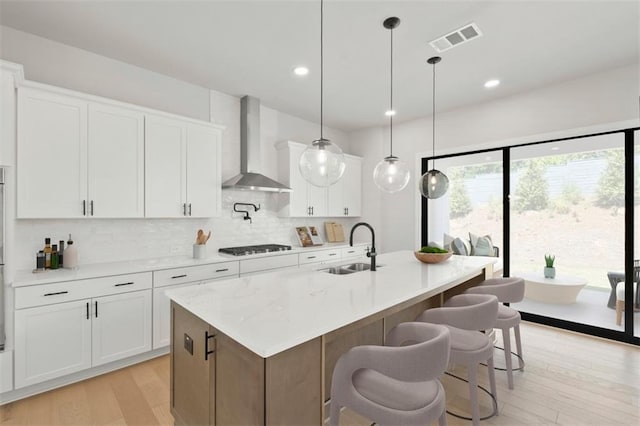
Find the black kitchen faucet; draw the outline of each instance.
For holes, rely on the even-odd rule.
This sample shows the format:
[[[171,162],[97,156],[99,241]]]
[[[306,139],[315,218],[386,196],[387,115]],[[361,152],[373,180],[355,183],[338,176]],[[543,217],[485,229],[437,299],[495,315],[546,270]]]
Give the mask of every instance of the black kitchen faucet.
[[[350,246],[353,246],[353,236],[355,229],[360,226],[364,226],[368,228],[371,232],[372,236],[371,249],[367,248],[367,257],[371,257],[371,266],[370,271],[376,271],[376,255],[377,255],[375,247],[375,233],[373,228],[367,223],[363,222],[359,222],[352,227],[350,234],[350,241],[349,239]]]

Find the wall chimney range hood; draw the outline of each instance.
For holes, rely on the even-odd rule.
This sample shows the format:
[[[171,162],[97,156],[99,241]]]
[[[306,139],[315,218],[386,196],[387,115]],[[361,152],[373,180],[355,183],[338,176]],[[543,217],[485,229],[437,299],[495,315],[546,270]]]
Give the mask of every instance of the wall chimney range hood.
[[[291,192],[292,189],[259,173],[260,167],[260,103],[259,99],[248,96],[241,97],[241,113],[240,134],[241,162],[240,173],[222,184],[223,189],[245,190],[275,192]]]

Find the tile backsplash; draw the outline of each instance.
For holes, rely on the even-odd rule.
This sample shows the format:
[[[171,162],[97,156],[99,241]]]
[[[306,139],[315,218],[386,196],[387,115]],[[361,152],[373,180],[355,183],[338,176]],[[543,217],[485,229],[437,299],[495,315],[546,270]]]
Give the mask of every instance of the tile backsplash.
[[[51,220],[15,220],[15,268],[20,269],[31,269],[35,267],[35,253],[43,247],[45,237],[50,237],[53,243],[57,244],[59,240],[67,240],[70,232],[78,250],[78,265],[180,255],[191,255],[198,228],[213,232],[208,244],[208,253],[216,252],[221,247],[268,243],[277,243],[299,246],[294,228],[301,225],[312,225],[319,228],[325,241],[324,222],[329,220],[343,223],[346,234],[358,218],[283,218],[276,216],[280,194],[270,193],[226,190],[222,194],[221,216],[205,219],[188,218],[170,219],[73,219]],[[243,214],[233,212],[233,202],[253,203],[261,207],[258,212],[250,212],[252,223],[243,219]],[[359,241],[366,241],[367,236],[359,235]]]

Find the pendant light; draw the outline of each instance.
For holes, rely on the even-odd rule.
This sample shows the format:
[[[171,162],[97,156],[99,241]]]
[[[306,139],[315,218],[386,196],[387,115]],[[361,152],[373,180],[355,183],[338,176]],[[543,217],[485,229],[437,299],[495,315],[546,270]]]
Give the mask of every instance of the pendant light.
[[[400,19],[396,17],[389,17],[383,22],[383,26],[390,31],[390,107],[388,113],[390,120],[389,130],[390,134],[390,154],[379,162],[374,169],[373,176],[374,182],[380,190],[390,193],[394,193],[400,191],[406,187],[410,178],[410,171],[406,164],[393,154],[392,150],[393,146],[393,116],[395,112],[393,109],[393,31],[400,23]]]
[[[345,164],[344,155],[340,147],[333,143],[323,137],[323,0],[321,0],[320,11],[320,138],[312,142],[301,155],[299,159],[299,169],[304,179],[313,185],[320,187],[327,187],[337,182],[343,176],[345,169]]]
[[[430,199],[436,199],[442,197],[447,191],[449,184],[449,180],[445,174],[435,168],[435,86],[436,76],[435,65],[441,61],[441,57],[430,57],[427,62],[433,65],[433,95],[432,130],[433,156],[433,168],[425,173],[421,178],[419,182],[419,188],[423,197]]]

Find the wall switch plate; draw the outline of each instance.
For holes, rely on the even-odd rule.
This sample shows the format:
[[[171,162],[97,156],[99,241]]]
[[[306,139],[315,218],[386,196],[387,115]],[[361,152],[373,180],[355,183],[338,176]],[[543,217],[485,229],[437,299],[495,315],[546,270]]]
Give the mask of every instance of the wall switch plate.
[[[190,336],[185,333],[184,336],[184,347],[192,356],[193,354],[193,340]]]

